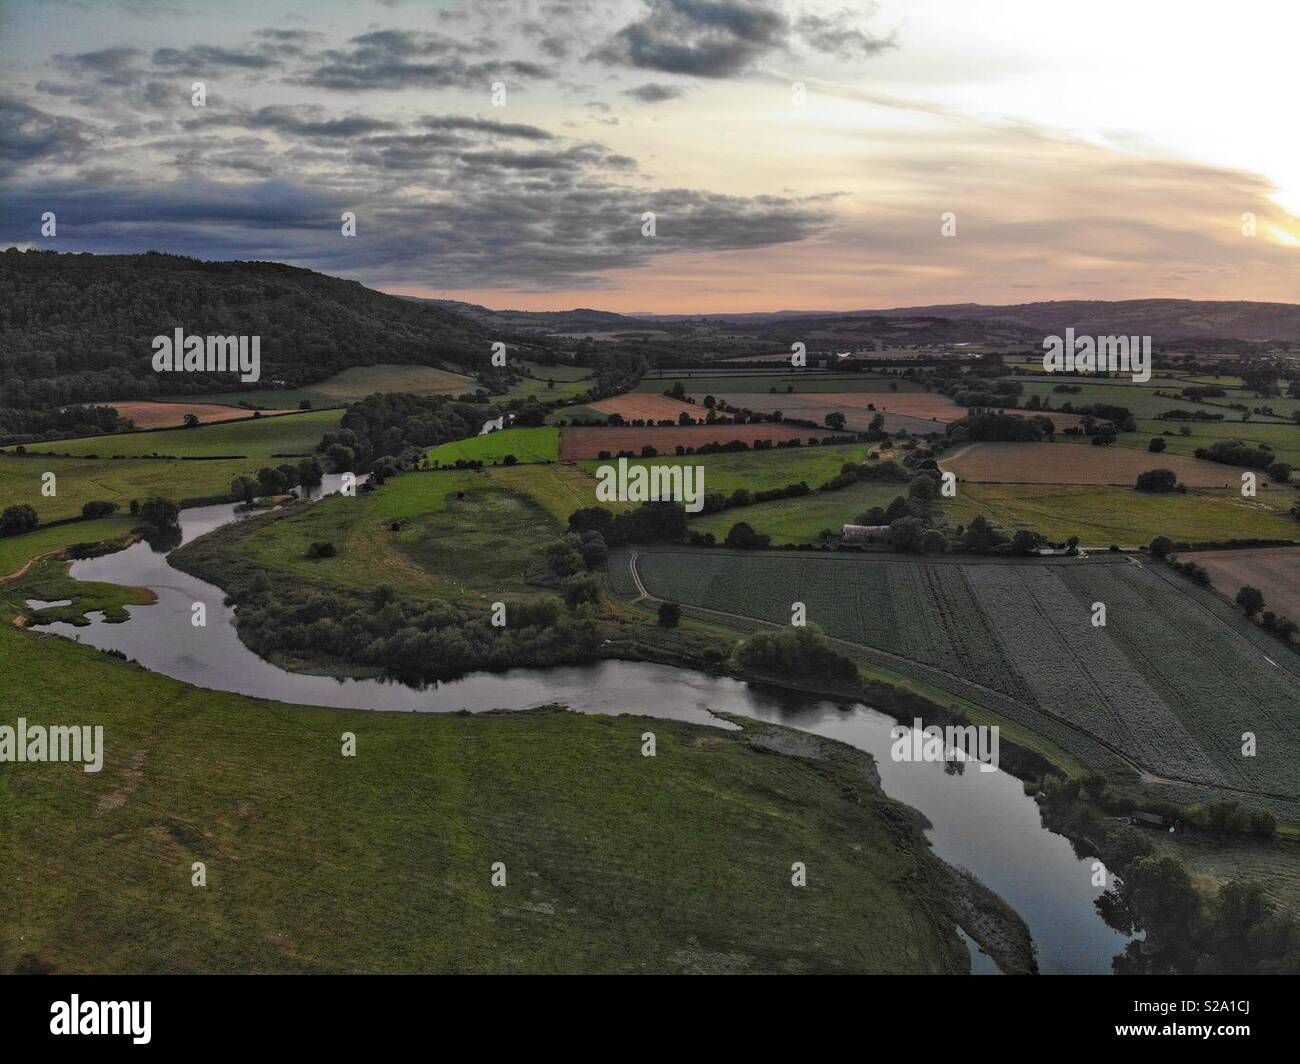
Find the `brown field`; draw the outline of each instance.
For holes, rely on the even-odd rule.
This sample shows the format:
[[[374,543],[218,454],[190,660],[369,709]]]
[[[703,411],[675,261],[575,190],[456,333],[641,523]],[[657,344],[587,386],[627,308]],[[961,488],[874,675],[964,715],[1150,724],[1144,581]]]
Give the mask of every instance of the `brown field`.
[[[1178,560],[1194,560],[1209,571],[1214,588],[1232,598],[1242,586],[1252,586],[1263,592],[1266,609],[1300,621],[1300,547],[1195,552],[1178,554]]]
[[[109,403],[124,417],[133,420],[136,429],[153,429],[180,426],[186,413],[194,413],[202,423],[216,422],[251,417],[252,410],[230,406],[198,402],[194,403],[139,401],[124,401]],[[287,412],[286,411],[267,410],[262,412],[264,417]]]
[[[715,442],[723,444],[736,440],[752,443],[756,440],[784,441],[792,439],[825,438],[827,432],[777,424],[733,425],[719,423],[714,425],[662,427],[566,427],[561,429],[561,460],[568,461],[598,458],[603,450],[614,456],[624,450],[639,455],[643,446],[652,444],[660,454],[673,454],[676,446],[697,447]]]
[[[626,420],[639,420],[656,421],[670,419],[676,421],[682,412],[688,413],[693,419],[702,421],[707,415],[707,410],[700,404],[690,404],[653,393],[630,393],[588,404],[589,408],[608,414],[618,413]]]
[[[1113,446],[1104,448],[1074,443],[1039,443],[981,442],[958,447],[940,463],[964,479],[976,482],[995,483],[1116,485],[1132,487],[1139,473],[1158,468],[1170,469],[1189,487],[1240,487],[1240,469],[1169,453],[1157,454]]]
[[[901,392],[884,392],[791,393],[761,394],[730,393],[717,396],[734,406],[766,411],[779,409],[786,416],[821,422],[827,413],[838,411],[845,415],[847,428],[864,432],[877,412],[885,415],[885,431],[892,433],[903,431],[920,434],[945,431],[947,424],[966,416],[967,408],[956,405],[945,396],[935,393]],[[1046,410],[1058,431],[1078,425],[1081,416]],[[1020,416],[1030,416],[1038,412],[1010,409],[1002,412]]]

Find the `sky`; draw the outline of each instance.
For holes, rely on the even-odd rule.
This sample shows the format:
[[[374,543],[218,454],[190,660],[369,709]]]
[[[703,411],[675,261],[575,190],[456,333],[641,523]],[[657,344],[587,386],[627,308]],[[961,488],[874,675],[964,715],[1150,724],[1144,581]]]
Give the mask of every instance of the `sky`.
[[[855,309],[950,303],[1169,297],[1300,302],[1300,158],[1295,87],[1300,5],[1260,0],[1233,3],[1033,0],[882,0],[872,3],[705,0],[222,0],[0,0],[0,246],[108,253],[160,250],[210,259],[274,259],[349,278],[388,292],[464,300],[499,308],[673,313]],[[55,212],[56,233],[42,234],[44,212]],[[343,235],[343,212],[355,214],[355,235]]]

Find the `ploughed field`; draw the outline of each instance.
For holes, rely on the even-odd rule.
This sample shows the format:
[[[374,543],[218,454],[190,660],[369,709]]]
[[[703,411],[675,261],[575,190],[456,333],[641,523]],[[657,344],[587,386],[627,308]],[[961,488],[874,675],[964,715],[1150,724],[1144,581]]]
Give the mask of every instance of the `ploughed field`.
[[[233,406],[201,402],[159,402],[134,401],[115,401],[108,404],[117,409],[121,416],[130,419],[137,430],[146,430],[181,426],[187,414],[194,414],[202,424],[250,417],[250,411]]]
[[[1179,561],[1195,561],[1207,570],[1216,589],[1231,598],[1243,586],[1252,586],[1262,591],[1266,609],[1300,622],[1300,547],[1179,553]]]
[[[995,694],[983,702],[1032,726],[1086,760],[1117,757],[1158,777],[1245,793],[1300,811],[1300,665],[1287,650],[1239,616],[1226,603],[1166,572],[1118,558],[1070,559],[1061,562],[941,559],[922,561],[864,555],[763,553],[657,548],[640,550],[635,563],[645,588],[655,597],[783,625],[790,623],[792,603],[805,602],[808,620],[832,636],[919,664],[921,680],[937,671]],[[1249,759],[1239,754],[1244,731],[1257,735],[1258,755]],[[1093,603],[1106,605],[1106,626],[1092,626]]]
[[[633,392],[601,400],[588,404],[589,409],[605,415],[616,414],[629,421],[640,420],[655,422],[662,420],[677,421],[682,413],[686,413],[692,420],[704,421],[709,411],[701,404],[693,404],[660,395]]]

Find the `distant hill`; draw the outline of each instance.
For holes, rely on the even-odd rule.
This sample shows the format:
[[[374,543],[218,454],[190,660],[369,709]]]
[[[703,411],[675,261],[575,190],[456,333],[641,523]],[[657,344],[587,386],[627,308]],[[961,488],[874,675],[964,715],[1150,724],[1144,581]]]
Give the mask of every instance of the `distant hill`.
[[[233,390],[231,374],[157,373],[152,369],[152,337],[183,328],[187,334],[261,336],[261,388],[278,379],[295,386],[316,383],[347,367],[386,363],[420,364],[470,372],[488,366],[492,339],[478,323],[437,304],[386,295],[351,281],[272,262],[209,262],[158,253],[115,256],[10,250],[0,254],[0,407],[29,408],[68,403]]]
[[[752,327],[799,320],[885,318],[939,318],[954,321],[1000,323],[1040,335],[1063,331],[1066,327],[1092,334],[1131,334],[1150,335],[1159,342],[1199,338],[1235,339],[1253,341],[1300,341],[1300,304],[1241,301],[1206,301],[1175,299],[1142,299],[1119,301],[1051,301],[1001,306],[965,303],[848,311],[779,311],[768,314],[730,314],[706,315],[708,320]],[[690,320],[685,316],[668,315],[663,320],[678,321]]]

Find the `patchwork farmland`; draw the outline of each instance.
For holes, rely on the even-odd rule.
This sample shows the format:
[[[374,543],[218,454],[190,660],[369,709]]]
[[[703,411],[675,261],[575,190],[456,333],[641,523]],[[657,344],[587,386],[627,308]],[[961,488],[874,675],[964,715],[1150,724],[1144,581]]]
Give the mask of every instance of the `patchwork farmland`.
[[[1274,665],[1269,638],[1229,610],[1212,608],[1212,597],[1140,565],[1109,557],[1056,563],[942,559],[925,562],[885,557],[667,549],[641,550],[633,564],[651,596],[787,626],[793,602],[805,602],[809,620],[833,637],[915,663],[995,694],[993,702],[1064,746],[1086,752],[1093,742],[1153,778],[1226,791],[1264,804],[1300,810],[1300,723],[1293,711],[1300,696],[1300,667],[1293,660]],[[1257,734],[1260,755],[1240,757],[1240,736],[1247,731]],[[1094,602],[1107,604],[1106,627],[1091,625]]]

